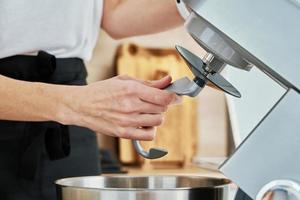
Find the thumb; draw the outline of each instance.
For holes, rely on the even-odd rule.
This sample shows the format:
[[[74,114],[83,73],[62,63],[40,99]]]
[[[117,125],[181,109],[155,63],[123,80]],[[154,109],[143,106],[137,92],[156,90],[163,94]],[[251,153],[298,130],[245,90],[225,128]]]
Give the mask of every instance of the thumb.
[[[168,75],[159,80],[151,81],[147,81],[147,85],[151,87],[157,88],[159,89],[163,89],[170,85],[172,81],[172,79],[170,75]]]

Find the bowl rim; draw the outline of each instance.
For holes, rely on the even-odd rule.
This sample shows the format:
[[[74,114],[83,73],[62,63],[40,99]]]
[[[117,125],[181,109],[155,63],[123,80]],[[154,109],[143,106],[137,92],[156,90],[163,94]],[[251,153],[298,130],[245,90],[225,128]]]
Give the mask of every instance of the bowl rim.
[[[192,175],[100,175],[98,176],[90,176],[74,177],[59,179],[55,181],[56,188],[57,187],[63,189],[65,188],[78,190],[82,190],[109,191],[113,191],[134,192],[141,192],[162,191],[181,191],[205,189],[210,189],[215,190],[222,189],[228,187],[232,184],[233,184],[229,179],[225,178],[212,177],[208,176]],[[70,186],[66,184],[63,184],[63,181],[81,179],[85,179],[96,178],[100,179],[109,178],[149,178],[152,177],[153,178],[158,177],[166,177],[189,178],[193,179],[197,178],[208,179],[223,181],[223,183],[215,186],[209,186],[189,187],[167,188],[118,188],[112,187],[100,188],[92,187],[74,186]]]

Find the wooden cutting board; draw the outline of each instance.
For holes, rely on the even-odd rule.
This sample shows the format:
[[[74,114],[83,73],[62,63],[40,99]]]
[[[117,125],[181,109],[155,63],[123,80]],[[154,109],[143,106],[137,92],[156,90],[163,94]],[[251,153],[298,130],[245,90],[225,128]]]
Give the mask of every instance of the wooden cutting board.
[[[165,115],[165,121],[163,125],[159,127],[155,140],[151,142],[142,142],[143,148],[148,149],[151,147],[161,147],[166,149],[170,152],[168,155],[160,159],[154,160],[145,160],[138,156],[134,150],[130,140],[119,139],[119,151],[120,159],[123,163],[128,164],[139,163],[145,166],[163,167],[178,166],[182,166],[187,163],[189,163],[196,152],[197,142],[197,101],[195,98],[183,97],[183,101],[181,105],[172,106]],[[185,63],[177,53],[175,49],[158,49],[138,47],[138,46],[131,44],[124,44],[119,47],[117,52],[115,61],[116,63],[117,75],[126,74],[130,76],[144,80],[151,80],[158,79],[168,74],[172,76],[173,80],[176,80],[185,76],[193,78],[191,73]]]

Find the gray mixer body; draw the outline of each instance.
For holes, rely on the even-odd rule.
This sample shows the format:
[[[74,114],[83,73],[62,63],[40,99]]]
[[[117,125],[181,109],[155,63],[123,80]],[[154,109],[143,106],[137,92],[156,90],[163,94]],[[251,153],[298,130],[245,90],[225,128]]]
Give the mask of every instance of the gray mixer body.
[[[219,169],[229,178],[244,190],[251,198],[255,199],[261,189],[270,182],[277,180],[290,180],[300,184],[300,158],[299,154],[300,140],[300,61],[300,1],[296,0],[225,0],[183,0],[193,13],[187,20],[186,25],[187,29],[192,36],[204,49],[228,64],[246,70],[251,70],[251,67],[257,67],[287,91],[248,136],[231,157]],[[263,92],[266,88],[256,88]]]

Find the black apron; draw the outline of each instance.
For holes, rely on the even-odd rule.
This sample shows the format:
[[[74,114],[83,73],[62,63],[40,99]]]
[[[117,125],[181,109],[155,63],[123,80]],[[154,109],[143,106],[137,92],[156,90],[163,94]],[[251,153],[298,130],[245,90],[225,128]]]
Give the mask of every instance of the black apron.
[[[28,122],[6,121],[0,121],[0,200],[56,200],[56,194],[54,181],[61,178],[80,176],[100,175],[99,153],[95,134],[90,130],[85,128],[74,126],[67,126],[54,122]],[[77,58],[57,59],[53,56],[44,52],[39,52],[38,56],[16,56],[0,59],[0,74],[9,77],[20,80],[35,82],[43,82],[56,84],[73,85],[85,85],[87,73],[83,61]]]

